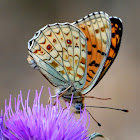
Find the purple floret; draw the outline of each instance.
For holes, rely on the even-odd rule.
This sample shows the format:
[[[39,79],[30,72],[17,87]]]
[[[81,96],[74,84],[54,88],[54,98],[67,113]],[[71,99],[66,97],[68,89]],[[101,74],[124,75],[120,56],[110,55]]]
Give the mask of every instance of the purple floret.
[[[50,103],[44,107],[40,102],[40,97],[42,92],[43,86],[39,94],[37,90],[36,92],[33,105],[31,108],[28,104],[30,91],[29,90],[27,98],[24,103],[21,92],[17,99],[15,97],[15,110],[14,112],[11,106],[11,95],[10,98],[8,106],[5,100],[5,109],[4,116],[0,118],[0,139],[3,137],[12,140],[87,140],[88,138],[88,130],[86,126],[87,124],[87,113],[85,108],[81,114],[80,119],[76,119],[73,112],[71,115],[70,111],[71,103],[70,104],[66,104],[67,108],[63,108],[60,103],[58,99],[56,99],[57,101],[56,105],[53,105],[51,100]],[[50,91],[49,89],[49,93],[50,95]]]

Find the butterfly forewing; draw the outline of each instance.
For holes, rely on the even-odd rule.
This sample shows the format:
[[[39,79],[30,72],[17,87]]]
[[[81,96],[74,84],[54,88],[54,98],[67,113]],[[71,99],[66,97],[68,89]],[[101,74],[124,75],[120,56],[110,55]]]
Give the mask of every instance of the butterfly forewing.
[[[34,61],[42,74],[55,86],[61,86],[73,84],[74,85],[76,89],[80,89],[84,86],[86,79],[86,69],[87,65],[86,61],[87,55],[87,51],[86,38],[84,34],[76,27],[68,23],[62,24],[57,24],[59,23],[55,24],[52,24],[47,26],[43,28],[38,32],[35,35],[29,42],[29,46],[28,47],[30,56],[27,61],[31,64],[34,64],[30,62]]]
[[[91,90],[95,84],[102,70],[108,54],[110,48],[111,36],[111,23],[109,17],[106,13],[101,12],[98,12],[90,14],[89,15],[80,20],[73,23],[73,24],[77,26],[82,30],[85,35],[87,39],[87,73],[86,82],[83,88],[82,93],[83,94],[85,94]]]
[[[108,56],[105,64],[101,74],[98,79],[95,85],[93,86],[96,86],[100,80],[101,80],[108,70],[114,61],[118,53],[120,46],[122,34],[123,29],[122,22],[119,18],[115,17],[110,17],[112,28],[112,33],[111,44]]]

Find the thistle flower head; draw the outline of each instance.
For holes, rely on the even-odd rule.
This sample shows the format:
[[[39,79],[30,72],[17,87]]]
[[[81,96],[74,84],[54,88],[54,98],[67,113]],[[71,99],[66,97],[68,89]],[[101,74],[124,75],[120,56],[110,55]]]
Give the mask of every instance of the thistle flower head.
[[[15,140],[68,140],[84,140],[88,139],[88,134],[86,125],[87,123],[87,114],[86,110],[83,110],[82,115],[81,113],[80,119],[76,119],[73,113],[71,115],[70,110],[71,104],[66,103],[66,108],[63,108],[60,103],[58,99],[56,105],[53,105],[51,101],[49,105],[43,106],[44,105],[40,103],[40,98],[41,94],[43,87],[40,92],[39,94],[37,90],[36,92],[33,105],[31,108],[28,104],[29,102],[29,95],[30,91],[29,90],[27,98],[24,103],[21,92],[17,99],[15,97],[15,110],[14,112],[11,106],[11,95],[10,98],[8,106],[5,100],[5,109],[4,116],[0,118],[0,138],[10,139]]]

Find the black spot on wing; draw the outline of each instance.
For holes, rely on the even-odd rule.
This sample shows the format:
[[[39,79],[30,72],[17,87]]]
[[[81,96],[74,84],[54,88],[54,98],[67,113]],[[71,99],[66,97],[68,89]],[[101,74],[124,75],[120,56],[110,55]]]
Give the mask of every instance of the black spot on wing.
[[[99,50],[97,50],[97,53],[101,53],[101,51]]]
[[[75,46],[75,48],[79,48],[79,46]]]
[[[105,55],[107,54],[103,52],[100,54]]]
[[[86,79],[87,82],[92,82],[90,81]]]
[[[90,71],[94,74],[96,73],[92,70],[88,70]]]
[[[96,60],[94,60],[88,65],[91,66],[99,67],[100,64],[98,64],[94,61]]]
[[[91,77],[89,73],[87,73],[87,74],[89,78],[93,78],[92,75]]]
[[[88,55],[91,55],[93,53],[90,51],[88,51]]]
[[[113,58],[109,56],[108,58],[107,56],[107,60],[113,60]]]
[[[97,50],[97,53],[100,53],[102,55],[106,55],[106,53],[102,52],[99,50]]]
[[[93,48],[96,48],[96,45],[92,45]]]

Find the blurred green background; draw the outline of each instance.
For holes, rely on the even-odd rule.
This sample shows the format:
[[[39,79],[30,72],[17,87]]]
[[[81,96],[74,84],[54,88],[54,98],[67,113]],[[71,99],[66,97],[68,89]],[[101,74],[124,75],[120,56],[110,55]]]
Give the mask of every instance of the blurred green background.
[[[26,60],[28,54],[27,49],[27,43],[34,33],[47,24],[59,22],[72,22],[84,17],[85,16],[90,13],[98,11],[102,11],[106,12],[111,16],[116,16],[122,18],[124,30],[120,50],[114,63],[103,79],[101,81],[88,95],[93,95],[99,97],[110,97],[113,99],[109,101],[94,100],[92,99],[85,99],[85,104],[90,105],[107,106],[112,107],[129,109],[130,113],[125,113],[117,111],[113,111],[104,109],[89,108],[90,112],[102,125],[102,127],[98,127],[92,119],[90,124],[89,133],[99,132],[107,136],[111,140],[140,140],[140,111],[139,107],[140,105],[139,74],[138,72],[140,67],[139,58],[140,47],[139,43],[140,27],[139,29],[140,21],[140,17],[139,15],[140,11],[139,4],[140,6],[140,1],[130,0],[50,0],[0,0],[0,71],[0,109],[4,108],[4,100],[9,98],[10,93],[14,97],[16,97],[21,89],[25,98],[27,95],[28,89],[31,89],[31,93],[30,98],[33,98],[35,89],[41,90],[40,89],[43,84],[44,88],[41,99],[44,104],[47,102],[49,96],[47,87],[51,87],[52,94],[54,94],[54,89],[40,73],[29,66]]]

